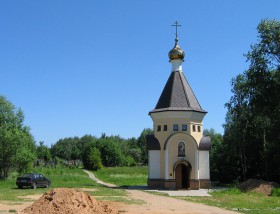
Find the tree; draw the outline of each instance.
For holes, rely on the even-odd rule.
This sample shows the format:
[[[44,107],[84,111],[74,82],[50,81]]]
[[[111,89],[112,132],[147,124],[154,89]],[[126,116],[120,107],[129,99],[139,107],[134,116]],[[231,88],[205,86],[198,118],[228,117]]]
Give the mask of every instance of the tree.
[[[213,181],[221,180],[219,178],[220,173],[221,175],[220,166],[224,163],[220,162],[224,160],[222,160],[222,155],[221,150],[223,142],[223,138],[221,134],[215,132],[215,130],[213,129],[207,130],[209,129],[205,129],[203,135],[206,136],[210,136],[211,140],[211,144],[210,157],[210,176]]]
[[[259,178],[276,181],[280,179],[280,171],[279,167],[274,167],[280,165],[280,159],[277,154],[280,152],[280,147],[279,143],[280,135],[279,131],[280,127],[280,31],[280,22],[276,20],[268,20],[266,19],[261,21],[257,28],[259,35],[259,43],[251,45],[251,49],[246,56],[250,64],[249,68],[232,80],[232,96],[230,100],[226,105],[228,110],[226,119],[224,140],[226,144],[236,151],[238,158],[236,165],[242,172],[242,179],[246,179],[250,177]]]
[[[89,164],[88,169],[97,170],[102,168],[101,156],[100,152],[97,148],[93,147],[90,151],[88,155]]]
[[[100,152],[98,148],[96,143],[97,139],[94,137],[90,135],[86,135],[79,139],[78,144],[79,145],[80,145],[81,154],[81,158],[83,162],[84,168],[89,169],[93,168],[92,167],[92,160],[90,160],[90,155],[91,151],[95,148]]]
[[[40,145],[36,147],[36,154],[38,159],[41,159],[45,161],[49,161],[51,158],[51,153],[49,148],[46,145],[45,146],[43,141],[40,141],[39,144]]]
[[[99,149],[101,153],[102,160],[102,164],[107,167],[109,167],[122,166],[123,160],[124,159],[123,154],[120,148],[120,145],[110,137],[111,138],[100,138],[97,142],[97,146]]]
[[[81,155],[81,152],[78,145],[79,138],[77,137],[71,137],[67,138],[61,139],[53,145],[51,147],[51,153],[53,157],[57,157],[61,158],[65,160],[73,160],[80,159]]]
[[[14,105],[3,96],[0,96],[0,177],[7,178],[10,170],[14,166],[19,172],[23,172],[27,169],[29,164],[33,162],[35,158],[35,143],[31,134],[29,127],[23,125],[24,119],[24,115],[21,109],[16,109]]]
[[[149,128],[145,129],[141,132],[141,133],[137,141],[137,144],[141,151],[141,158],[142,156],[141,160],[143,165],[147,165],[148,163],[148,153],[147,149],[146,136],[153,133],[153,130]]]

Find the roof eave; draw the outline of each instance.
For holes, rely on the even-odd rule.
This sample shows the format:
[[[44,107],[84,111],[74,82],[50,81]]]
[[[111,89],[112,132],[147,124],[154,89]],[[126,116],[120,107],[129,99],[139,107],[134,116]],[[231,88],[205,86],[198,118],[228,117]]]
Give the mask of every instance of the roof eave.
[[[175,112],[182,111],[186,111],[195,112],[207,114],[208,112],[204,110],[190,109],[171,109],[167,108],[165,109],[155,109],[151,111],[150,111],[148,115],[151,115],[153,113],[166,112],[170,112],[174,111]]]

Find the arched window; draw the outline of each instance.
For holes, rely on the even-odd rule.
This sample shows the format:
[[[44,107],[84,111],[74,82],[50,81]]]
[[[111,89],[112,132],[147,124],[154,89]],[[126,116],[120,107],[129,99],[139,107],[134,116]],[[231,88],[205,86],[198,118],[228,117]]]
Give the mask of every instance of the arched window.
[[[183,142],[179,142],[178,147],[178,157],[185,157],[185,143]]]

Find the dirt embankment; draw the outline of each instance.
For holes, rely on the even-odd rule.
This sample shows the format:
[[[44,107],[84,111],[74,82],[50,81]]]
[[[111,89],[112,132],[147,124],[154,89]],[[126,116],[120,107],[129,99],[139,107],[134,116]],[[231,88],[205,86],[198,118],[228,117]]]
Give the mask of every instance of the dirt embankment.
[[[239,187],[242,191],[247,192],[251,192],[249,191],[265,194],[263,195],[271,196],[273,188],[279,188],[280,186],[280,185],[274,182],[269,182],[261,180],[255,179],[248,179],[240,184]]]
[[[103,214],[114,214],[118,213],[117,211],[112,209],[108,205],[98,201],[86,193],[74,189],[62,188],[56,188],[47,192],[42,196],[32,205],[24,209],[20,214],[62,214],[66,213],[71,214],[90,214],[94,213]]]

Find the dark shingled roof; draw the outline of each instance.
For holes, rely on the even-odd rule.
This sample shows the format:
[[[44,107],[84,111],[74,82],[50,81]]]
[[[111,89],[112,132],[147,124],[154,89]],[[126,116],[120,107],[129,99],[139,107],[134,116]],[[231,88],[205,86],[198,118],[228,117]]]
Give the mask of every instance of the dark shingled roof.
[[[147,150],[160,150],[160,144],[157,138],[152,134],[146,136]]]
[[[199,148],[199,150],[209,151],[211,148],[211,140],[210,136],[203,136],[200,141]]]
[[[197,112],[208,113],[202,109],[188,82],[185,77],[182,71],[173,71],[170,75],[168,80],[164,88],[156,106],[155,109],[150,112],[150,113],[163,111],[195,111]]]

